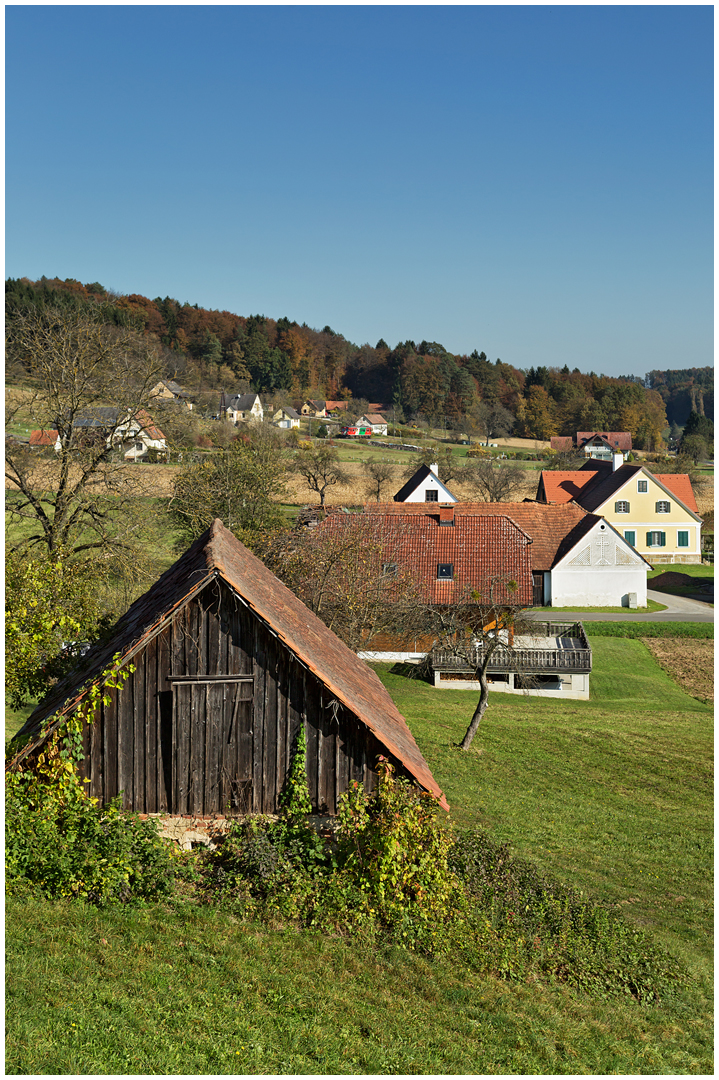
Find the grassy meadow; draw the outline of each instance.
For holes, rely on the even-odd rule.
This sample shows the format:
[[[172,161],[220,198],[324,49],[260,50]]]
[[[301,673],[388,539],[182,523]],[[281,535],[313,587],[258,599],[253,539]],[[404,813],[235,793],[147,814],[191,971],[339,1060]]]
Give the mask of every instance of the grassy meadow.
[[[565,701],[494,694],[471,752],[456,749],[475,703],[472,691],[438,690],[386,664],[378,672],[406,719],[451,805],[451,817],[459,825],[479,825],[542,868],[622,911],[628,921],[649,931],[688,966],[690,985],[659,1005],[590,997],[557,984],[512,982],[481,976],[448,957],[431,960],[398,950],[372,951],[340,938],[239,923],[231,914],[194,903],[190,884],[171,903],[104,910],[77,903],[11,898],[7,905],[7,1073],[179,1074],[538,1073],[702,1074],[712,1072],[712,709],[681,690],[659,667],[641,641],[591,635],[594,657],[590,702]]]

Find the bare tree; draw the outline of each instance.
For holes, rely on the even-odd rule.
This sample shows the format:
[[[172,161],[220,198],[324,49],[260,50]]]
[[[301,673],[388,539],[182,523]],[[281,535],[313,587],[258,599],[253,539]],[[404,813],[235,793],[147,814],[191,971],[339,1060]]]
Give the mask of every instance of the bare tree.
[[[543,463],[544,470],[551,470],[572,471],[581,469],[587,460],[586,456],[583,451],[573,447],[572,450],[558,451],[547,456]]]
[[[315,527],[299,527],[267,538],[257,550],[266,565],[334,632],[355,652],[368,647],[377,635],[390,634],[403,641],[416,634],[425,606],[422,590],[415,580],[412,570],[401,558],[402,530],[395,521],[389,526],[364,515],[335,513]]]
[[[56,447],[40,457],[26,444],[6,439],[6,480],[9,486],[7,508],[10,523],[22,526],[22,546],[40,546],[51,556],[60,550],[73,555],[103,551],[105,557],[137,562],[137,538],[144,516],[137,513],[137,499],[146,493],[142,470],[123,461],[123,443],[129,432],[147,422],[142,414],[152,406],[151,388],[167,373],[155,347],[144,337],[131,329],[108,326],[95,311],[43,309],[12,316],[6,327],[7,356],[26,375],[28,394],[16,400],[5,427],[20,415],[39,429],[56,433]]]
[[[485,437],[487,446],[491,438],[508,436],[514,428],[515,418],[512,413],[497,401],[480,401],[467,413],[467,426]]]
[[[349,476],[341,466],[337,452],[332,446],[323,445],[318,447],[303,447],[298,451],[293,465],[294,469],[305,481],[310,490],[316,492],[320,498],[321,506],[325,505],[326,491],[334,485],[348,483]]]
[[[472,673],[480,685],[480,695],[460,746],[464,750],[469,749],[488,706],[488,670],[493,659],[502,656],[503,667],[517,671],[521,669],[521,651],[515,647],[515,638],[530,628],[524,617],[526,608],[515,600],[519,587],[513,579],[494,577],[484,582],[480,589],[469,586],[462,590],[450,606],[433,605],[427,609],[425,623],[435,642],[427,658],[440,664],[442,657],[451,659],[465,671]]]
[[[366,477],[365,491],[370,496],[374,496],[377,502],[380,502],[383,487],[395,479],[395,469],[392,463],[381,458],[375,459],[365,459],[361,464]]]
[[[481,460],[467,465],[462,472],[462,481],[480,501],[495,502],[512,501],[525,490],[529,482],[528,474],[524,469],[507,464],[497,464],[489,460]]]

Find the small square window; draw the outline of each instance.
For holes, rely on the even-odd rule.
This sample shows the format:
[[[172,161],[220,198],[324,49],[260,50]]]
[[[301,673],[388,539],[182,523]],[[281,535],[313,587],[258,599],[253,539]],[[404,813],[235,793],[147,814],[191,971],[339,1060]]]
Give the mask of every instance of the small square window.
[[[438,491],[434,489],[429,489],[425,491],[425,502],[438,502]]]
[[[646,493],[648,490],[648,480],[639,480],[637,484],[637,491],[640,493]]]
[[[656,513],[670,513],[671,505],[669,501],[662,500],[656,503]]]
[[[677,536],[677,547],[689,547],[689,535],[688,531],[678,531]]]
[[[440,580],[449,581],[453,580],[453,564],[437,564],[437,579]]]
[[[396,576],[398,568],[396,563],[384,563],[382,569],[383,574],[386,576]]]
[[[624,500],[620,500],[615,503],[615,513],[630,513],[630,506],[629,502]]]

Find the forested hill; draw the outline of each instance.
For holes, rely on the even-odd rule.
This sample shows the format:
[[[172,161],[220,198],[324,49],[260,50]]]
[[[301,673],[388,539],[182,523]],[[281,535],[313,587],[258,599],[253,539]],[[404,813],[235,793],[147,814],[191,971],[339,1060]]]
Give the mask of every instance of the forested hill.
[[[421,418],[459,428],[501,434],[511,429],[518,436],[542,439],[583,430],[630,430],[637,448],[658,449],[671,424],[684,425],[690,410],[713,419],[713,368],[650,372],[645,378],[634,376],[615,378],[574,370],[540,367],[521,370],[498,359],[492,363],[481,350],[454,356],[439,343],[407,340],[392,348],[381,338],[375,346],[354,344],[327,326],[318,331],[292,320],[211,310],[165,297],[152,300],[139,294],[117,295],[98,283],[43,278],[35,282],[25,278],[6,281],[6,318],[33,306],[91,306],[109,323],[132,325],[157,338],[167,352],[168,370],[190,388],[224,388],[229,391],[252,389],[290,400],[308,397],[335,400],[348,397],[392,406],[397,419]]]

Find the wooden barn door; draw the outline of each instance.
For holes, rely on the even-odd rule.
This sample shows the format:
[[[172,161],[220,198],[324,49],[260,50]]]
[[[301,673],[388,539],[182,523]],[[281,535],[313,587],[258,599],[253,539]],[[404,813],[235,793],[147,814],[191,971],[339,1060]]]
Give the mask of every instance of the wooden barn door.
[[[171,677],[173,694],[172,813],[201,815],[216,814],[242,814],[251,810],[252,796],[253,721],[254,679],[250,676],[219,676],[215,677]]]

